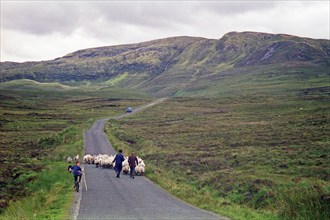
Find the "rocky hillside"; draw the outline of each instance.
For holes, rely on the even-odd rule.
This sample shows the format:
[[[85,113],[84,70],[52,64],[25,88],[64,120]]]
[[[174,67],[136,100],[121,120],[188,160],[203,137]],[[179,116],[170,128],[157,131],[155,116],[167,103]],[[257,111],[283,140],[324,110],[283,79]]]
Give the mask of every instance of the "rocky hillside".
[[[1,62],[0,81],[8,81],[18,79],[30,79],[40,82],[57,82],[66,83],[91,81],[111,85],[134,88],[160,96],[177,95],[189,92],[195,93],[210,89],[228,78],[243,74],[248,75],[252,73],[266,73],[270,75],[284,75],[292,73],[303,72],[304,77],[315,73],[330,77],[330,41],[304,38],[288,35],[278,35],[250,32],[230,32],[218,40],[193,37],[174,37],[135,44],[103,47],[80,50],[50,61],[17,63],[13,62]]]

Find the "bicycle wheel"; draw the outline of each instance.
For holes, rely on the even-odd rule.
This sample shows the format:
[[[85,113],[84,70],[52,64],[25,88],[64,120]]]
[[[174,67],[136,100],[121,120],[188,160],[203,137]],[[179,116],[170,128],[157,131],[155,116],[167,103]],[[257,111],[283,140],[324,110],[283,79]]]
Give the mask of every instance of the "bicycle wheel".
[[[77,181],[76,180],[75,185],[76,191],[79,192],[79,182]]]

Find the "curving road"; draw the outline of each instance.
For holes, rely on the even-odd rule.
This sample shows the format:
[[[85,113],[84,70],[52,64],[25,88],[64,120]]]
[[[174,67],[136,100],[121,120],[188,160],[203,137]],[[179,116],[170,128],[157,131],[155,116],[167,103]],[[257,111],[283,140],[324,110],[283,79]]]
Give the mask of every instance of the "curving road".
[[[82,180],[82,189],[76,197],[76,202],[73,208],[73,219],[149,219],[147,220],[173,219],[179,220],[188,219],[204,220],[211,219],[226,219],[192,206],[176,198],[165,191],[143,176],[139,176],[132,180],[128,175],[121,175],[121,178],[116,178],[114,170],[110,169],[95,168],[95,165],[84,165],[88,190],[86,191]],[[114,155],[116,153],[104,133],[104,126],[108,119],[102,119],[96,121],[90,130],[86,131],[84,135],[85,151],[86,154],[110,154]],[[163,98],[150,104],[132,111],[135,113],[163,101]],[[119,119],[130,115],[133,113],[127,113],[113,118]],[[122,152],[126,155],[128,152]]]

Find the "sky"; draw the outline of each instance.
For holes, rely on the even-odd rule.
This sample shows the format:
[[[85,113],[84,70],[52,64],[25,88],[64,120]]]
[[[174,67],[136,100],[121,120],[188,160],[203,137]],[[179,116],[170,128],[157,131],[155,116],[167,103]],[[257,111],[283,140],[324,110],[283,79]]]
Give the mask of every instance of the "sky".
[[[275,34],[287,34],[318,39],[330,39],[330,0],[312,1],[278,1],[259,0],[251,1],[247,0],[241,1],[236,0],[228,1],[104,1],[66,1],[62,0],[52,1],[34,1],[1,0],[1,33],[0,44],[1,52],[0,61],[13,61],[17,62],[51,60],[81,49],[114,45],[135,43],[175,36],[190,36],[219,39],[226,33],[234,31],[240,32],[247,31],[263,32]]]

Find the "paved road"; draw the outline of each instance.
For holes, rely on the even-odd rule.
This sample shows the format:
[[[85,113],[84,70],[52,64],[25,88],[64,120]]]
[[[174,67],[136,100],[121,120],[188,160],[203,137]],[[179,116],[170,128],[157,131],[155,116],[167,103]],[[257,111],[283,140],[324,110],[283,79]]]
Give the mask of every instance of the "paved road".
[[[201,220],[214,219],[226,219],[194,207],[174,197],[156,185],[145,177],[139,176],[134,179],[129,178],[129,176],[123,175],[119,178],[116,178],[114,170],[110,169],[95,168],[95,165],[84,165],[88,190],[86,193],[84,185],[81,192],[77,195],[77,199],[73,215],[73,219],[146,219],[150,220],[171,219],[197,219]],[[85,132],[84,138],[85,144],[85,154],[110,154],[114,155],[116,153],[103,132],[104,126],[108,119],[103,119],[95,122],[91,129]],[[160,100],[138,109],[132,112],[137,112],[158,103],[163,100]],[[116,116],[113,118],[119,119],[131,115],[132,113]]]

